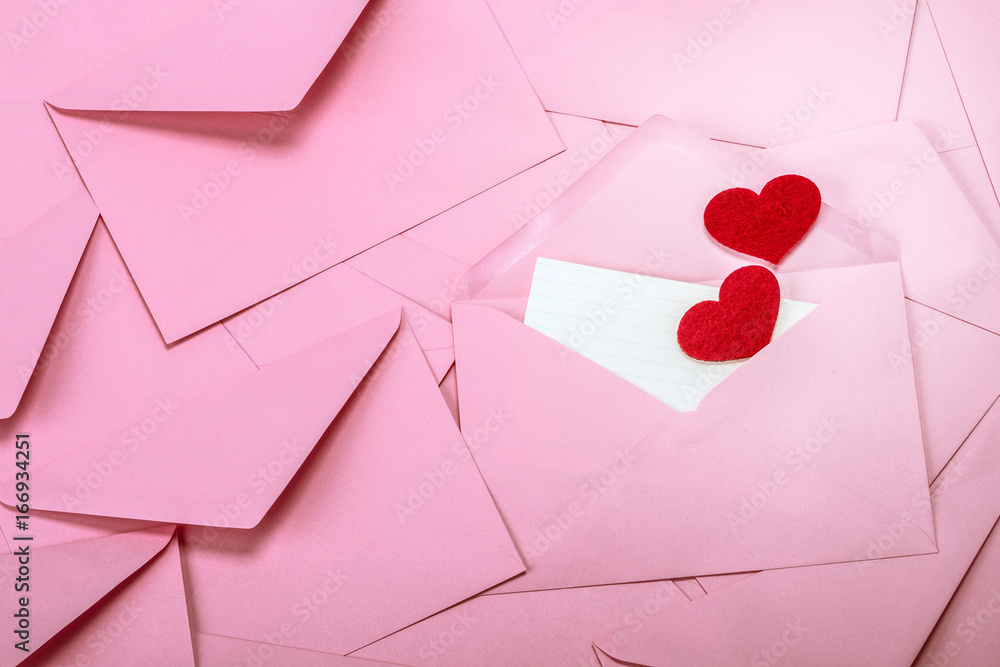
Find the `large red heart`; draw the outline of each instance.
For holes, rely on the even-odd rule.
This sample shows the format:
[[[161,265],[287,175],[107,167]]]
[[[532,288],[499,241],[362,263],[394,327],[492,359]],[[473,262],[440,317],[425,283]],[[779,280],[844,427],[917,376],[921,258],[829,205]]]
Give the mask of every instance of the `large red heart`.
[[[677,336],[681,349],[690,357],[704,361],[727,361],[751,357],[769,343],[773,332],[780,304],[780,290],[776,277],[767,269],[760,266],[748,266],[736,270],[727,277],[721,286],[718,301],[703,301],[692,306],[684,315],[679,324]]]
[[[818,187],[806,177],[792,174],[775,177],[763,187],[759,196],[751,190],[744,188],[728,189],[714,196],[705,209],[704,220],[707,231],[720,243],[734,250],[777,264],[802,238],[817,218],[821,205],[821,196]]]

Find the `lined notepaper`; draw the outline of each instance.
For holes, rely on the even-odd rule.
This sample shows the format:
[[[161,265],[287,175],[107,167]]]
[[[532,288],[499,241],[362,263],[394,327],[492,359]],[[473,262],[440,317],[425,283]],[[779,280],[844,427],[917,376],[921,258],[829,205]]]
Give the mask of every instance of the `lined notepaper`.
[[[690,358],[681,350],[677,341],[677,330],[681,317],[696,302],[718,299],[718,288],[546,259],[537,258],[524,323],[561,343],[658,398],[678,411],[693,411],[705,394],[746,361],[704,362]],[[782,299],[772,340],[814,309],[816,304]]]

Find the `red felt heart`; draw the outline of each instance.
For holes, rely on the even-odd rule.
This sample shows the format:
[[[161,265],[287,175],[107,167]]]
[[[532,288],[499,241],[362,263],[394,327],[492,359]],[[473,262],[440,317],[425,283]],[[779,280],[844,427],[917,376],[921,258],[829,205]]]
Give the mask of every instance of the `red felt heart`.
[[[718,301],[703,301],[692,306],[684,315],[679,324],[677,336],[681,349],[690,357],[704,361],[727,361],[751,357],[769,343],[773,332],[780,304],[780,288],[774,275],[766,268],[759,266],[748,266],[736,270],[727,277],[721,286]]]
[[[792,174],[775,177],[763,187],[759,196],[751,190],[744,188],[732,188],[718,193],[706,206],[704,220],[707,231],[720,243],[734,250],[777,264],[802,238],[817,218],[822,203],[819,188],[806,177]]]

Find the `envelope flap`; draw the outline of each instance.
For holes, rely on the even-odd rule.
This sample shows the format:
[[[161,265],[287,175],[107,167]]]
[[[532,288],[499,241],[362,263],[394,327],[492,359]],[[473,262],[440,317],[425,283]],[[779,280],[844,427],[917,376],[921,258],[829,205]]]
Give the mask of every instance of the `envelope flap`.
[[[161,424],[148,438],[127,448],[117,436],[107,437],[40,468],[32,499],[36,508],[106,516],[207,525],[220,524],[247,529],[257,524],[282,491],[398,329],[401,315],[398,309],[176,406],[166,400],[159,405]],[[4,489],[12,494],[12,484]]]
[[[18,406],[94,227],[98,213],[88,193],[81,188],[15,236],[0,242],[0,312],[17,314],[18,326],[0,328],[0,349],[5,357],[0,364],[0,418],[9,418]]]
[[[37,651],[32,651],[33,658],[25,664],[38,665],[104,664],[109,661],[122,665],[160,665],[169,654],[171,667],[195,667],[190,623],[178,539],[176,532],[168,545],[129,577]]]
[[[138,49],[51,96],[47,101],[60,108],[81,110],[198,111],[286,111],[295,108],[342,43],[368,0],[325,2],[318,0],[290,0],[278,3],[255,0],[220,0],[208,11],[157,40]]]
[[[910,340],[898,263],[887,263],[851,271],[851,277],[809,315],[771,343],[705,396],[698,410],[708,409],[786,452],[789,469],[812,467],[893,513],[914,522],[929,536],[934,535],[930,514],[917,512],[918,502],[926,502],[927,476],[912,360],[901,355]],[[794,290],[783,289],[783,295],[795,298]]]
[[[19,599],[24,596],[29,597],[29,649],[37,648],[53,637],[64,627],[86,611],[167,546],[174,531],[174,526],[163,526],[84,541],[33,549],[29,541],[15,542],[14,554],[0,556],[0,570],[6,583],[14,582],[22,565],[27,564],[29,588],[17,592],[13,584],[4,586],[0,599],[10,615],[20,609]],[[29,655],[15,648],[15,641],[3,642],[0,657],[4,664],[16,665]]]

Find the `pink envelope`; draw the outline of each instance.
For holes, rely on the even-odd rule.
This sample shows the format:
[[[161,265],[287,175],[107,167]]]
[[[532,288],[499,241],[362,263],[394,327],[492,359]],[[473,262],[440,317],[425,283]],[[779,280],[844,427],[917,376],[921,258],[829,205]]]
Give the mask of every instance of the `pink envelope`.
[[[252,530],[185,527],[181,542],[196,632],[343,655],[455,604],[525,570],[484,483],[416,345],[407,342],[405,326],[395,338],[265,519]]]
[[[914,667],[971,667],[988,664],[1000,654],[1000,635],[990,630],[1000,610],[1000,529],[995,525],[938,622],[914,663]]]
[[[688,598],[670,581],[616,585],[479,596],[413,625],[356,652],[352,656],[412,665],[463,666],[543,665],[548,667],[598,665],[592,643],[595,638],[625,628],[625,635],[638,632],[649,619],[687,602]]]
[[[527,565],[529,573],[499,588],[509,591],[666,578],[934,552],[934,533],[930,515],[912,515],[913,498],[926,497],[928,480],[911,358],[889,361],[909,340],[899,265],[893,262],[870,264],[864,253],[837,237],[851,221],[829,207],[779,272],[783,296],[821,305],[709,393],[696,413],[678,414],[645,393],[519,323],[535,256],[688,280],[719,280],[749,260],[712,242],[701,224],[702,210],[726,176],[721,153],[702,156],[702,142],[664,119],[654,119],[633,134],[523,232],[543,241],[514,253],[517,237],[486,260],[512,267],[467,303],[453,309],[461,422],[467,440],[479,444],[475,457]],[[913,526],[904,538],[875,554],[870,545],[890,524]],[[488,433],[487,416],[499,407],[511,416],[503,428]],[[891,396],[895,411],[884,411],[885,396]]]
[[[561,2],[539,7],[510,0],[490,0],[491,8],[546,110],[635,125],[655,114],[667,115],[715,138],[763,147],[895,119],[912,21],[912,5],[888,0],[872,2],[862,0],[810,7],[808,12],[789,0],[715,0],[711,2],[662,4],[630,0],[600,3]]]
[[[597,646],[619,660],[638,665],[776,664],[841,665],[908,667],[914,661],[1000,514],[1000,460],[995,445],[999,412],[993,408],[932,487],[931,504],[919,511],[935,514],[939,553],[928,555],[767,571],[749,577],[654,618],[626,643],[617,645],[613,635],[597,642]],[[887,532],[879,539],[884,542],[896,541],[898,533]]]
[[[172,665],[195,665],[178,544],[175,535],[165,547],[120,584],[111,588],[104,597],[22,663],[27,667],[34,665],[125,664],[157,664],[169,655]],[[106,569],[108,560],[123,559],[122,567],[131,560],[130,551],[140,545],[134,533],[127,533],[115,539],[109,537],[100,542],[102,562],[86,562],[91,545],[79,543],[72,552],[65,552],[59,566],[72,570],[75,576],[72,586],[61,591],[64,597],[73,595],[80,582],[97,574],[80,565],[87,564],[93,570]],[[65,599],[60,599],[56,608],[62,610],[67,606]],[[49,576],[44,572],[39,572],[40,577]]]
[[[370,3],[347,34],[361,5],[298,0],[293,6],[249,3],[227,12],[211,11],[47,98],[52,118],[103,215],[166,341],[170,343],[277,293],[427,219],[562,150],[562,146],[484,3],[418,8],[385,0]]]
[[[1000,4],[993,0],[970,1],[966,0],[950,0],[946,2],[930,1],[928,5],[947,57],[982,158],[994,187],[994,196],[1000,174],[1000,133],[997,129],[995,119],[1000,110],[994,84],[1000,71],[994,55],[996,41],[1000,33]]]
[[[99,224],[67,297],[45,354],[48,363],[37,371],[16,414],[0,426],[6,442],[13,443],[15,433],[30,433],[42,446],[31,456],[37,478],[32,489],[33,508],[149,520],[253,527],[280,493],[396,331],[400,317],[398,309],[259,369],[220,324],[176,344],[165,346],[103,225]],[[14,468],[4,475],[12,497]]]
[[[58,136],[40,103],[0,103],[0,140],[5,148],[5,157],[0,163],[0,178],[5,184],[5,193],[0,203],[0,310],[19,324],[3,328],[0,338],[0,418],[8,418],[17,407],[39,358],[71,279],[97,218],[97,210],[74,169],[60,168],[67,156]]]
[[[21,598],[27,597],[28,620],[27,635],[14,638],[13,630],[20,629],[20,619],[12,621],[10,641],[5,641],[0,651],[4,664],[59,664],[51,658],[79,653],[92,660],[98,652],[110,651],[110,632],[117,629],[118,649],[128,653],[137,645],[148,644],[148,648],[162,647],[164,642],[176,642],[177,664],[193,664],[189,647],[187,663],[183,661],[185,643],[190,646],[190,633],[183,601],[183,586],[166,585],[161,571],[135,579],[134,573],[150,567],[160,570],[171,565],[162,561],[177,558],[176,542],[171,542],[173,526],[132,526],[107,520],[76,525],[32,510],[25,533],[14,529],[15,511],[5,508],[0,512],[14,533],[0,543],[0,578],[4,583],[0,599],[11,618],[22,609]],[[135,632],[124,633],[124,621],[114,628],[110,627],[122,605],[146,594],[150,586],[158,588],[166,594],[146,618],[136,617]],[[16,578],[25,576],[19,569],[27,562],[27,582],[17,582]],[[84,644],[84,629],[102,632],[90,635],[88,644]],[[173,569],[173,584],[180,584],[180,569]],[[27,653],[16,647],[16,643],[27,639]],[[27,589],[17,590],[14,583],[27,583]],[[146,566],[152,561],[158,561],[161,565]],[[46,657],[34,659],[36,651]]]
[[[914,122],[939,153],[976,146],[975,138],[936,28],[926,2],[916,2],[913,23],[896,120]]]

